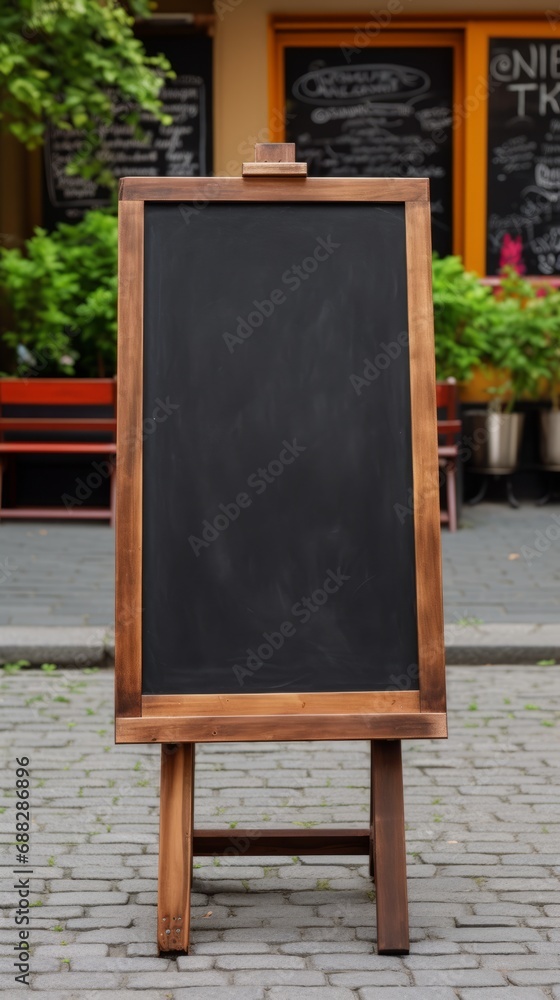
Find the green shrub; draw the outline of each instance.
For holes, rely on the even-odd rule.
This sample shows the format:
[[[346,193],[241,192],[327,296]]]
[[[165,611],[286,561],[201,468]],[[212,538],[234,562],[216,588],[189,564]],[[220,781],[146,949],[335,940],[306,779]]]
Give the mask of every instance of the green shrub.
[[[505,268],[501,284],[494,297],[494,310],[488,317],[488,354],[485,360],[496,368],[507,373],[507,379],[490,390],[494,397],[495,406],[499,409],[504,401],[508,410],[512,409],[516,401],[522,398],[538,396],[539,382],[549,376],[544,354],[549,323],[548,296],[539,295],[534,285],[518,275],[510,268]]]
[[[548,286],[539,285],[522,278],[511,268],[504,269],[499,286],[495,290],[481,283],[478,275],[465,271],[460,258],[451,256],[446,258],[434,258],[433,273],[436,368],[438,378],[443,379],[453,376],[460,382],[468,382],[475,368],[492,367],[507,376],[488,391],[494,396],[494,407],[501,408],[504,404],[510,410],[519,398],[540,398],[545,382],[556,406],[560,376],[560,292]]]
[[[489,353],[489,318],[495,310],[494,296],[491,287],[481,285],[478,274],[465,271],[460,256],[451,256],[440,258],[434,255],[433,266],[433,291],[436,365],[437,377],[442,380],[453,377],[459,382],[468,381],[473,371]]]
[[[45,376],[76,375],[86,377],[114,375],[116,367],[117,220],[112,214],[97,210],[88,212],[77,224],[60,224],[51,234],[40,228],[26,243],[24,254],[18,249],[0,249],[0,282],[11,311],[12,327],[3,334],[5,343],[15,351],[15,375],[35,374]]]
[[[558,403],[558,383],[560,379],[560,292],[549,285],[540,285],[522,278],[509,267],[504,273],[497,301],[497,311],[495,325],[491,338],[494,364],[509,372],[509,381],[502,389],[511,391],[513,400],[521,398],[539,398],[545,385],[556,407]]]

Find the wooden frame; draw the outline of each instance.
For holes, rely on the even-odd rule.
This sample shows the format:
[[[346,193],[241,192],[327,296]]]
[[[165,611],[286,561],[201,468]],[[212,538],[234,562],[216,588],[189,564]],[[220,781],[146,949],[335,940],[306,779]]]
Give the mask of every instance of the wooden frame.
[[[454,88],[455,130],[453,193],[453,234],[454,252],[462,256],[466,267],[486,275],[487,139],[488,105],[483,83],[487,79],[489,39],[494,36],[518,38],[557,38],[559,13],[549,10],[550,17],[536,15],[534,11],[504,13],[495,11],[481,12],[458,11],[448,14],[426,13],[411,17],[406,10],[398,14],[382,10],[365,15],[358,12],[355,16],[271,15],[269,19],[269,112],[271,137],[280,142],[285,140],[285,131],[278,117],[278,109],[284,107],[284,50],[286,46],[321,45],[378,48],[393,44],[425,46],[439,44],[453,44],[456,52]]]
[[[431,249],[428,181],[422,180],[307,178],[298,173],[293,176],[255,176],[243,178],[127,178],[121,182],[119,233],[120,249],[118,438],[116,636],[116,742],[201,742],[245,740],[433,738],[447,735],[441,574],[435,380],[431,291]],[[415,533],[419,691],[319,693],[297,694],[142,695],[141,637],[142,451],[143,218],[145,201],[277,201],[399,202],[405,205],[411,390],[413,501]],[[403,678],[403,687],[410,686],[410,678]]]

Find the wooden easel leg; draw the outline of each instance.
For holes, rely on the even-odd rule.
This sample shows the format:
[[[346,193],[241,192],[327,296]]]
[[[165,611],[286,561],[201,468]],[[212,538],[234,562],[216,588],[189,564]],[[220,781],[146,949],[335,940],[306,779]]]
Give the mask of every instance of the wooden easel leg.
[[[373,849],[376,887],[377,932],[378,952],[382,954],[406,954],[409,950],[408,902],[407,887],[401,740],[373,740],[372,748]]]
[[[162,745],[160,800],[160,819],[157,935],[160,952],[177,951],[187,952],[189,947],[190,917],[190,900],[192,877],[193,857],[194,797],[194,743]]]

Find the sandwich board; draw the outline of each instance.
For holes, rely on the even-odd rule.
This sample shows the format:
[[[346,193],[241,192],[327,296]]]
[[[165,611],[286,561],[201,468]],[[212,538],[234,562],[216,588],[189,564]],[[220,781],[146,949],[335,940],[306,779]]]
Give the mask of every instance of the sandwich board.
[[[119,296],[116,641],[116,742],[162,744],[157,938],[161,952],[188,950],[193,856],[232,854],[232,831],[193,829],[195,744],[204,742],[367,739],[371,745],[370,824],[364,828],[243,830],[243,816],[234,837],[243,839],[245,853],[289,856],[307,854],[369,855],[376,891],[378,951],[405,954],[409,947],[401,740],[447,736],[441,573],[429,189],[426,179],[308,178],[306,164],[295,163],[293,144],[261,144],[240,178],[126,178],[121,181],[119,211]]]

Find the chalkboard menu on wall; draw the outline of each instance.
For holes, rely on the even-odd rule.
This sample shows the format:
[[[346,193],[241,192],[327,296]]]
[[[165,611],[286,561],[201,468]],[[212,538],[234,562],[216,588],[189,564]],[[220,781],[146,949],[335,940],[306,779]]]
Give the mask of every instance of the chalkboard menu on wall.
[[[169,27],[166,34],[155,32],[141,38],[148,55],[165,54],[177,76],[166,81],[160,95],[165,111],[173,117],[173,125],[165,126],[148,113],[141,119],[145,139],[135,137],[132,127],[125,124],[114,124],[107,129],[103,143],[116,177],[129,176],[204,176],[212,173],[212,39],[203,33],[188,33],[175,28],[171,37]],[[59,221],[72,221],[80,218],[86,210],[109,204],[109,192],[92,181],[65,174],[65,166],[75,155],[83,142],[83,134],[77,130],[50,129],[44,158],[43,223],[50,229]]]
[[[497,38],[490,40],[489,68],[488,161],[487,273],[496,274],[504,264],[512,264],[527,274],[553,275],[560,271],[560,45],[558,41]]]
[[[433,247],[442,255],[452,252],[452,153],[453,48],[439,47],[387,47],[356,53],[347,65],[339,47],[286,47],[285,54],[286,139],[296,143],[297,159],[307,161],[310,176],[427,177],[431,183]]]

